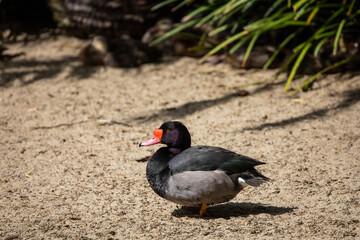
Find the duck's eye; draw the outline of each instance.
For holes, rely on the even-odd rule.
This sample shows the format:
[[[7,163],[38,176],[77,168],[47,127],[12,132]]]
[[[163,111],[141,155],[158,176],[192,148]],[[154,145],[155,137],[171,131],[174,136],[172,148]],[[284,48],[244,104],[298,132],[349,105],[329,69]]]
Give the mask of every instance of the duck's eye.
[[[170,132],[170,129],[167,129],[166,131],[167,133]]]

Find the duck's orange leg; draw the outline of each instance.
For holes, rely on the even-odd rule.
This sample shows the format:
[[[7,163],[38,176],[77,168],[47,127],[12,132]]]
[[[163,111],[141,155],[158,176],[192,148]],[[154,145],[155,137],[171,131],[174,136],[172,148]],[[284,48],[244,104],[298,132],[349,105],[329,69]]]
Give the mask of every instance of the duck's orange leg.
[[[206,211],[207,203],[202,203],[202,205],[200,211],[200,215],[199,213],[200,217],[203,217],[203,214],[207,212]]]

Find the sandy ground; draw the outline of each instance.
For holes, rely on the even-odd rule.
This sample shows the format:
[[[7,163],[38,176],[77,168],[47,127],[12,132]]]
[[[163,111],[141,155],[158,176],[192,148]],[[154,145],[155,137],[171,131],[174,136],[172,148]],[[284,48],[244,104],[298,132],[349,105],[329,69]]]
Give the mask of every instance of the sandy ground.
[[[349,74],[332,75],[315,84],[311,91],[288,98],[283,92],[284,83],[245,87],[248,96],[240,88],[243,84],[273,79],[274,71],[232,69],[225,65],[199,65],[195,59],[183,58],[159,64],[147,64],[138,69],[116,69],[100,67],[83,67],[75,57],[85,43],[72,38],[59,37],[58,39],[45,39],[23,44],[13,44],[7,53],[17,53],[22,51],[26,54],[1,65],[0,114],[0,238],[9,239],[360,239],[360,77]],[[247,188],[229,203],[209,207],[207,218],[190,217],[199,209],[184,208],[159,197],[150,189],[145,176],[146,158],[160,146],[139,148],[138,144],[152,136],[153,130],[168,120],[180,120],[190,129],[194,145],[208,145],[221,146],[268,163],[257,168],[273,180],[256,188]]]

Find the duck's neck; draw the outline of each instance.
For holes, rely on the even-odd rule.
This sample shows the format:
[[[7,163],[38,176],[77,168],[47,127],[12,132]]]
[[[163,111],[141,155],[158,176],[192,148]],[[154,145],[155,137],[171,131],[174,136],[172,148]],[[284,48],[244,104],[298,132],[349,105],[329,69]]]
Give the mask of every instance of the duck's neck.
[[[168,148],[169,152],[170,152],[176,155],[177,154],[178,154],[186,149],[176,148]]]

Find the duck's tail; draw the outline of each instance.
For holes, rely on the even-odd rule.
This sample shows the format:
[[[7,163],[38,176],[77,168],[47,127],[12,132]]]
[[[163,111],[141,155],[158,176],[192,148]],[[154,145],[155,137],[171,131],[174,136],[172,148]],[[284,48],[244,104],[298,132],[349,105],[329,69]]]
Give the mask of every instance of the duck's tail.
[[[270,180],[270,179],[266,177],[259,172],[255,169],[253,168],[241,173],[236,174],[236,177],[239,184],[241,184],[245,183],[251,186],[256,187],[265,182]]]

